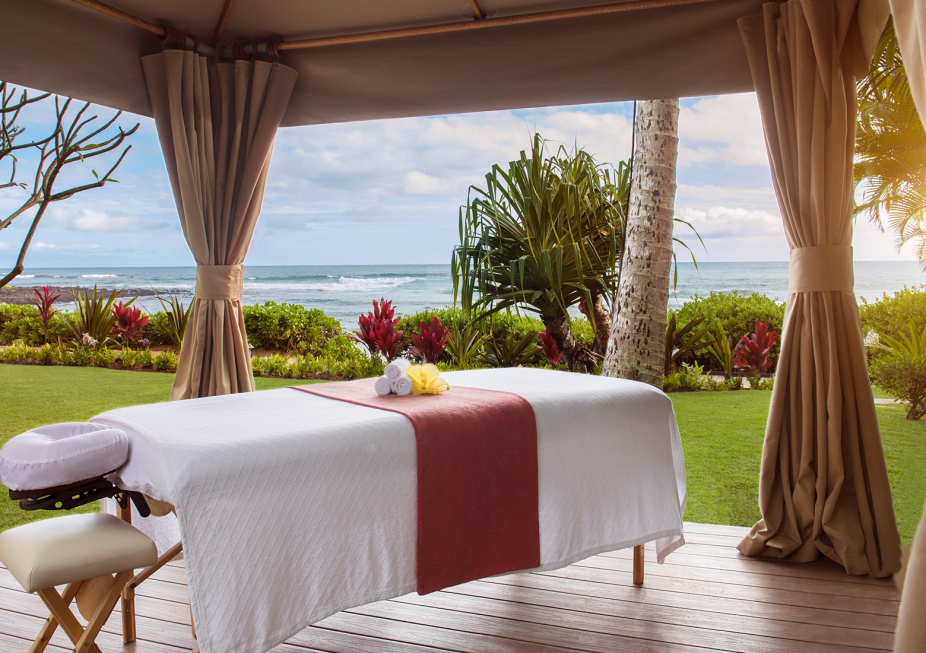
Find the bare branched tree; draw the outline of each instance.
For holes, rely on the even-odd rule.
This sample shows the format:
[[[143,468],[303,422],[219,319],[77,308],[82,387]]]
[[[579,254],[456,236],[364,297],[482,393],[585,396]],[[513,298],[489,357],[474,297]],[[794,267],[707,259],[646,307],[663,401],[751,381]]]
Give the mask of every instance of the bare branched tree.
[[[98,116],[84,117],[91,104],[86,102],[74,113],[68,115],[72,100],[55,97],[56,125],[47,137],[17,144],[16,140],[26,129],[15,124],[22,109],[28,105],[45,100],[51,94],[45,94],[30,98],[24,90],[15,101],[16,88],[7,88],[6,82],[0,82],[0,163],[9,158],[11,166],[10,180],[0,185],[0,189],[15,187],[29,191],[30,184],[16,182],[17,151],[32,149],[36,151],[37,161],[29,195],[23,203],[5,218],[0,218],[0,232],[21,216],[37,206],[13,269],[0,280],[0,289],[24,271],[24,260],[37,228],[49,205],[88,190],[102,187],[108,182],[117,182],[111,176],[131,149],[131,145],[126,146],[107,172],[103,176],[92,170],[95,182],[75,186],[56,192],[54,188],[64,167],[74,163],[84,163],[89,159],[100,156],[121,148],[126,138],[138,129],[139,123],[126,132],[120,125],[113,127],[121,115],[118,111],[111,119],[98,126],[93,126]]]

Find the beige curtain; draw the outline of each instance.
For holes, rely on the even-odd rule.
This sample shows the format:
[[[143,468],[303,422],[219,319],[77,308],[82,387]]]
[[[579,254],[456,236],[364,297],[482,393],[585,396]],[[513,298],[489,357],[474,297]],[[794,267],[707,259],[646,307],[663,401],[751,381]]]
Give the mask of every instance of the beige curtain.
[[[911,653],[926,650],[926,509],[925,507],[914,540],[905,577],[895,639],[895,653]],[[926,0],[891,0],[894,24],[912,93],[920,116],[926,116]]]
[[[196,291],[171,396],[171,400],[253,391],[254,384],[240,300],[243,280],[243,263],[259,213],[274,140],[296,80],[296,71],[276,63],[238,61],[208,67],[206,58],[190,52],[170,50],[142,58],[147,87],[183,231],[197,264]]]
[[[789,293],[779,360],[762,455],[759,502],[763,517],[737,547],[747,556],[772,556],[792,561],[813,561],[822,554],[842,564],[849,574],[892,575],[900,566],[900,546],[874,403],[867,372],[859,314],[853,290],[852,232],[853,164],[856,103],[855,79],[868,70],[868,61],[889,13],[885,2],[861,0],[794,0],[764,4],[762,14],[739,20],[759,101],[774,183],[791,252]]]

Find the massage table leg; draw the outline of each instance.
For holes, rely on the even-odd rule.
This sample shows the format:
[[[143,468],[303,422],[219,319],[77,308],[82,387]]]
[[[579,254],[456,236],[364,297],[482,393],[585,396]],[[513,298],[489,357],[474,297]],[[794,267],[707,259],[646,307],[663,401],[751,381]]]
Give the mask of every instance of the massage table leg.
[[[121,602],[123,637],[124,645],[136,641],[135,604],[135,589],[145,580],[178,555],[184,549],[181,541],[160,556],[154,565],[146,568],[141,572],[133,577],[126,585],[121,596]],[[117,513],[120,518],[131,524],[131,503],[128,508],[124,509],[120,506],[117,507]]]
[[[633,583],[636,585],[642,585],[644,582],[644,544],[634,546],[633,551]]]

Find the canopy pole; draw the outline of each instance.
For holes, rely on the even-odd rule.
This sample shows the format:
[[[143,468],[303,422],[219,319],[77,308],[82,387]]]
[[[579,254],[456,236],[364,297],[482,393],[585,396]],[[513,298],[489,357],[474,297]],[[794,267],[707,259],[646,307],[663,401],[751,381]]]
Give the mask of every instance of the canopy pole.
[[[519,15],[492,19],[476,18],[471,21],[348,35],[279,42],[275,49],[280,51],[377,41],[437,34],[467,31],[493,27],[501,27],[594,16],[713,2],[719,0],[635,0],[604,5]],[[166,32],[165,28],[95,0],[71,0],[78,3],[129,23],[163,37]],[[220,52],[225,56],[230,57],[234,56],[233,48],[226,46],[216,49],[199,43],[187,35],[186,42],[188,50],[196,47],[200,54],[211,56]],[[216,33],[220,34],[232,4],[229,0]],[[251,44],[242,47],[243,54],[251,57],[256,53]],[[266,53],[268,43],[259,43],[256,54]],[[474,11],[479,4],[473,0]]]
[[[718,0],[635,0],[630,2],[623,2],[605,5],[562,10],[464,22],[340,36],[282,42],[278,47],[280,51],[384,40],[436,34],[467,31],[493,27],[501,27],[602,15],[710,2]]]

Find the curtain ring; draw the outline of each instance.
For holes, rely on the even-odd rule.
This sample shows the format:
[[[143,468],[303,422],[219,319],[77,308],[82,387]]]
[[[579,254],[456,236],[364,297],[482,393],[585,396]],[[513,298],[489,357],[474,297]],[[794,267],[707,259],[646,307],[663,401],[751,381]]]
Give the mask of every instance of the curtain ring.
[[[284,42],[282,38],[278,38],[270,41],[266,44],[266,54],[271,60],[277,61],[281,58],[282,54],[279,49],[279,46]]]
[[[184,49],[186,36],[183,33],[169,25],[163,24],[159,26],[164,30],[164,35],[155,35],[156,41],[162,45],[165,49],[170,48],[177,48]]]
[[[236,42],[232,47],[232,55],[234,59],[244,59],[245,57],[243,50],[245,43],[241,42]]]

